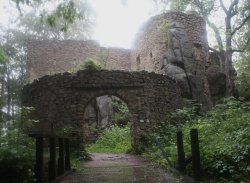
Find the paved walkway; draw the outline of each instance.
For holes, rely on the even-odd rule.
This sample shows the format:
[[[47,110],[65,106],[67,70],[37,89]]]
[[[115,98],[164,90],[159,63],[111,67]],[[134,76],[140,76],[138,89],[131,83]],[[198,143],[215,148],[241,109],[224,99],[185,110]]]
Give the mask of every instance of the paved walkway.
[[[177,183],[182,181],[178,179],[158,168],[156,168],[151,164],[140,156],[124,154],[99,153],[98,153],[91,154],[92,161],[85,162],[80,165],[80,169],[78,171],[71,174],[64,178],[60,183],[132,183],[130,182],[137,183]]]

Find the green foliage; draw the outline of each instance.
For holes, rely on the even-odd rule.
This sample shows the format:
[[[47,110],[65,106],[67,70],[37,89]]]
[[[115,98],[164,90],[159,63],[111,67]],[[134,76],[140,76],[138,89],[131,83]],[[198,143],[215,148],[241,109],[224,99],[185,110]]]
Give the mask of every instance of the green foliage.
[[[235,66],[237,70],[236,85],[240,96],[243,97],[244,97],[249,100],[250,98],[250,73],[249,75],[250,65],[249,61],[250,57],[250,53],[248,50],[247,52],[243,54],[241,58],[235,63]]]
[[[197,128],[199,132],[201,158],[204,171],[208,179],[212,179],[216,178],[220,179],[239,181],[250,177],[249,167],[250,157],[250,116],[249,112],[250,108],[250,103],[246,102],[240,102],[233,98],[225,98],[224,103],[216,106],[210,111],[203,115],[196,115],[195,110],[185,109],[173,113],[173,118],[169,122],[177,117],[177,119],[187,119],[178,125],[179,123],[163,125],[159,128],[155,134],[150,137],[152,142],[146,154],[144,155],[160,164],[166,165],[166,161],[162,158],[158,158],[161,156],[157,146],[154,143],[155,139],[160,137],[166,152],[172,161],[176,162],[177,158],[176,145],[176,132],[181,129],[184,135],[184,143],[186,155],[190,154],[190,140],[189,133],[192,128]]]
[[[81,132],[79,128],[71,125],[67,125],[62,128],[61,129],[61,130],[56,132],[56,133],[58,136],[69,137],[70,139],[71,152],[73,152],[71,157],[72,161],[72,169],[74,170],[78,169],[78,167],[81,161],[86,161],[91,159],[90,155],[89,154],[84,148],[80,148],[80,141],[81,137],[79,135]]]
[[[79,70],[101,70],[106,68],[107,60],[107,58],[108,56],[105,57],[104,53],[102,53],[100,54],[95,56],[95,58],[87,58],[80,63],[79,65],[74,68],[72,68],[69,72],[75,73],[76,72]]]
[[[31,6],[37,4],[35,3],[40,3],[43,1],[41,0],[11,0],[16,3],[17,9],[21,12],[20,4],[28,5]]]
[[[124,127],[113,126],[109,128],[104,130],[104,131],[99,138],[95,144],[92,144],[87,147],[87,150],[90,152],[105,152],[120,153],[124,153],[128,152],[131,148],[131,140],[130,129],[128,126]]]
[[[187,6],[190,2],[193,2],[189,0],[174,0],[176,1],[172,1],[170,4],[171,9],[178,11],[181,11],[182,12],[186,10]]]
[[[205,167],[205,171],[210,175],[216,175],[220,177],[228,178],[236,180],[249,175],[247,168],[250,158],[250,116],[249,112],[250,108],[250,103],[242,103],[232,98],[228,98],[230,99],[225,99],[224,104],[218,105],[203,118],[197,121],[197,123],[189,126],[185,130],[195,127],[199,129],[201,144],[201,151]]]
[[[32,168],[33,170],[34,157],[35,153],[35,149],[34,140],[27,136],[27,131],[32,125],[32,121],[27,118],[28,113],[32,109],[26,108],[21,109],[21,118],[18,120],[11,120],[2,122],[0,137],[0,182],[29,182],[33,177]]]
[[[41,13],[42,21],[46,21],[51,27],[60,27],[60,31],[66,32],[70,26],[71,25],[76,22],[77,19],[85,18],[84,15],[85,12],[80,8],[84,8],[82,7],[78,7],[78,5],[76,1],[72,0],[59,0],[58,3],[59,3],[56,7],[52,12],[49,12],[45,10]],[[47,5],[45,4],[49,2],[45,0],[11,0],[15,2],[20,13],[22,14],[22,9],[20,5],[26,5],[32,7],[36,7],[39,5]],[[86,8],[86,4],[84,7]]]
[[[83,161],[87,161],[91,160],[90,154],[84,149],[78,149],[78,150],[77,152],[75,148],[73,151],[71,147],[71,152],[75,152],[73,153],[71,153],[71,169],[74,171],[80,170],[78,169],[81,168],[80,166]]]
[[[113,99],[112,101],[113,113],[112,120],[113,124],[115,124],[119,126],[124,126],[128,124],[129,120],[129,110],[126,103],[121,100],[119,100]]]
[[[52,27],[56,27],[57,25],[57,21],[61,19],[65,21],[64,22],[61,28],[61,32],[62,31],[66,32],[67,31],[70,24],[73,24],[76,19],[81,17],[82,15],[79,11],[78,13],[76,6],[75,8],[75,3],[71,0],[68,3],[64,2],[60,3],[57,7],[55,11],[51,14],[47,16],[47,20],[48,24]]]
[[[85,60],[81,66],[80,64],[80,69],[93,70],[101,70],[101,66],[100,65],[96,63],[96,61],[90,58],[89,58]]]
[[[166,123],[169,124],[174,124],[180,126],[180,124],[187,123],[188,123],[198,118],[201,114],[198,112],[199,110],[198,106],[194,106],[192,107],[188,107],[190,108],[185,107],[182,109],[178,109],[174,112],[168,115],[167,115],[166,119]]]
[[[4,50],[0,48],[0,64],[3,64],[8,58],[8,57],[4,51]]]
[[[65,126],[55,133],[59,136],[70,137],[79,137],[79,128],[77,128],[71,125],[67,125]]]

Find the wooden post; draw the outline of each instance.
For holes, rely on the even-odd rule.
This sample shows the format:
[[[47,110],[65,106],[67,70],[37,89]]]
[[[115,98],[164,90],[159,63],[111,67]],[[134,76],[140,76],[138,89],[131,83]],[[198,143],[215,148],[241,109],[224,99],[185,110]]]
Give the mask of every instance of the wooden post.
[[[201,171],[200,154],[199,147],[198,130],[196,129],[191,129],[190,133],[191,139],[191,143],[192,159],[192,164],[193,172],[194,176],[193,174],[195,180],[200,181],[202,177],[201,172],[203,171]]]
[[[43,137],[36,137],[36,157],[35,172],[35,176],[37,180],[37,183],[43,183],[44,179],[43,181]]]
[[[186,169],[185,156],[183,145],[183,135],[182,131],[178,131],[177,134],[177,145],[178,161],[178,170],[182,173],[186,173]]]
[[[65,140],[65,170],[67,171],[71,169],[70,162],[70,153],[69,140],[67,137]]]
[[[56,179],[56,139],[55,137],[51,137],[50,139],[49,150],[50,154],[49,165],[49,179],[50,181]]]
[[[60,138],[58,139],[59,143],[59,151],[58,166],[58,175],[60,175],[64,174],[65,170],[65,159],[64,155],[65,157],[64,148],[64,139],[62,138]]]

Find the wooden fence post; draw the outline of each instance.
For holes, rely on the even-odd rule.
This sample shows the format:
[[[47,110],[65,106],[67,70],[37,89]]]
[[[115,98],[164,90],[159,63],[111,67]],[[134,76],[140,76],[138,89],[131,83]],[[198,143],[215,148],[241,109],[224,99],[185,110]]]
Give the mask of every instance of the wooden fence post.
[[[49,179],[50,181],[56,179],[56,139],[55,137],[51,137],[50,139],[49,148],[50,155],[49,164]]]
[[[36,157],[35,172],[35,176],[37,180],[37,183],[43,183],[43,137],[36,137]]]
[[[69,140],[67,137],[65,140],[65,170],[67,171],[71,169],[70,162],[70,153]]]
[[[178,161],[178,170],[183,173],[186,173],[186,169],[185,156],[183,145],[183,135],[182,131],[178,131],[177,134],[177,145]]]
[[[192,159],[192,164],[193,172],[194,176],[193,174],[195,180],[200,181],[202,177],[201,172],[203,171],[201,171],[200,154],[199,147],[198,130],[196,129],[191,129],[190,133],[191,139],[191,143]]]
[[[62,138],[60,138],[58,139],[59,143],[59,151],[58,166],[58,175],[60,175],[64,174],[65,170],[65,157],[64,148],[65,150],[64,145],[64,139]]]

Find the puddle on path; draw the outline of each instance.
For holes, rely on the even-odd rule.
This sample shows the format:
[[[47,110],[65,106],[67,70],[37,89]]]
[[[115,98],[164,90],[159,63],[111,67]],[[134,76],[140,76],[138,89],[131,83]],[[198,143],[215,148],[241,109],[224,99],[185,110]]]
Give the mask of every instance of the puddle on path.
[[[161,169],[155,167],[145,160],[139,156],[123,154],[116,154],[98,153],[94,153],[93,156],[93,160],[82,164],[80,169],[76,172],[71,174],[64,178],[60,183],[132,183],[130,182],[137,183],[173,183],[182,182],[178,178],[174,177],[170,174],[165,172]]]

